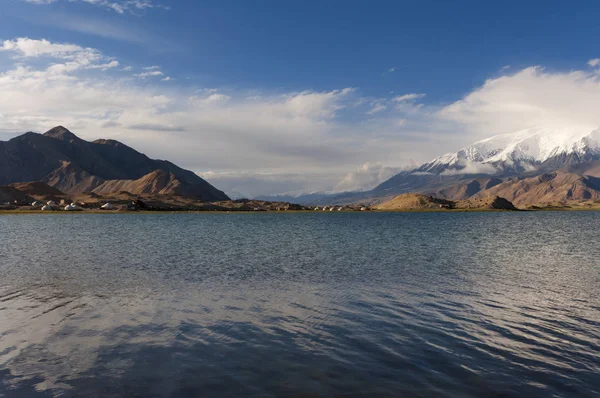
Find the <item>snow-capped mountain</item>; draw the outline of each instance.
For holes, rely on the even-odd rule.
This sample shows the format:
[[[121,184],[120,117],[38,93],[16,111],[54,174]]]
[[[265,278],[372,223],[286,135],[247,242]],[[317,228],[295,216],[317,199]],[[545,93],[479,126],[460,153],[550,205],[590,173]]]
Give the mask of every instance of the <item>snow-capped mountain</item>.
[[[600,129],[596,127],[574,126],[559,128],[555,126],[529,128],[512,133],[494,136],[474,143],[456,152],[443,155],[414,169],[402,171],[368,192],[349,192],[320,198],[320,203],[375,203],[406,192],[420,192],[449,198],[459,194],[468,196],[491,188],[504,182],[513,182],[546,174],[544,181],[550,178],[553,182],[543,188],[553,192],[555,198],[563,198],[561,189],[568,193],[567,184],[557,185],[553,179],[559,169],[573,169],[577,173],[586,173],[586,165],[596,165],[600,168]],[[587,189],[596,189],[596,181],[600,181],[600,174],[593,178],[593,184],[587,177],[574,175],[568,178],[562,177],[558,180],[569,183],[579,179]]]
[[[513,133],[494,136],[474,143],[454,153],[450,153],[439,157],[419,167],[414,171],[438,174],[458,174],[500,174],[508,172],[516,172],[531,171],[549,164],[556,166],[565,165],[600,158],[600,128],[582,127],[559,128],[553,127],[538,127],[521,130]]]

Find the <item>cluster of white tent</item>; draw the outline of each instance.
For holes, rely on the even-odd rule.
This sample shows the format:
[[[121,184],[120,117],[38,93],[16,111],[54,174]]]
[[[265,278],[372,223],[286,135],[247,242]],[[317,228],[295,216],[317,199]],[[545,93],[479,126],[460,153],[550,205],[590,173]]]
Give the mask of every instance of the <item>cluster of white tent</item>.
[[[329,207],[325,206],[321,208],[319,207],[315,207],[314,211],[341,211],[344,209],[341,207],[331,206]]]
[[[62,206],[58,205],[55,201],[50,200],[45,203],[37,201],[33,202],[32,205],[34,207],[41,207],[42,212],[43,211],[47,211],[60,210]],[[63,208],[63,210],[68,211],[75,211],[82,210],[82,207],[78,205],[75,203],[71,203]]]
[[[41,207],[41,211],[49,211],[60,210],[61,206],[54,201],[51,200],[45,203],[36,201],[31,204],[34,207]],[[80,211],[84,209],[81,206],[75,203],[72,203],[65,206],[62,210],[67,211]],[[115,207],[111,203],[107,203],[100,207],[105,210],[111,210]]]
[[[344,208],[340,206],[326,206],[320,207],[318,206],[313,209],[316,211],[343,211]],[[367,209],[366,207],[362,207],[361,206],[360,211],[366,211]]]

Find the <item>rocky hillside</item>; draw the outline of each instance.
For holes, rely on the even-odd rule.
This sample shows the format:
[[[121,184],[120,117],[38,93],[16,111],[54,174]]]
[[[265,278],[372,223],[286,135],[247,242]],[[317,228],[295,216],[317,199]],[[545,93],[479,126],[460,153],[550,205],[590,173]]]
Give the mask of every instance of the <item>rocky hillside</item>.
[[[63,192],[72,195],[99,189],[104,193],[113,189],[119,189],[125,186],[139,192],[158,194],[185,195],[205,201],[228,200],[227,196],[191,171],[185,170],[167,161],[152,159],[117,141],[104,139],[90,142],[81,139],[61,125],[43,134],[29,132],[6,142],[0,142],[0,185],[31,181],[42,181]]]
[[[398,195],[393,199],[384,202],[376,206],[376,210],[391,211],[412,211],[435,210],[518,210],[509,200],[496,196],[491,196],[483,198],[477,198],[455,201],[437,198],[432,196],[412,193]]]
[[[477,197],[483,197],[491,195],[497,195],[505,198],[519,206],[579,200],[600,200],[600,178],[596,177],[564,172],[559,171],[524,179],[510,179],[489,189],[480,192],[475,195]]]
[[[489,210],[519,210],[511,202],[504,198],[497,196],[488,196],[481,198],[472,198],[464,200],[460,200],[455,202],[454,208],[459,209],[466,209]]]
[[[392,199],[376,206],[376,209],[381,210],[392,210],[396,211],[401,210],[419,210],[453,208],[454,202],[425,195],[412,193],[405,194],[399,195]]]

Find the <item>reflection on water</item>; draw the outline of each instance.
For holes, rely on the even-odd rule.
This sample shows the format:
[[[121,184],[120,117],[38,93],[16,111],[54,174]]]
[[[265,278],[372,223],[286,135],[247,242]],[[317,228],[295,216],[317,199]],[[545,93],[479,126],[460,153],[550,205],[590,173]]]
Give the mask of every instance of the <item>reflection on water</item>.
[[[385,214],[47,215],[0,216],[0,273],[0,397],[57,396],[128,396],[151,397],[207,396],[348,396],[469,397],[556,396],[589,397],[600,396],[600,266],[597,229],[600,213]]]

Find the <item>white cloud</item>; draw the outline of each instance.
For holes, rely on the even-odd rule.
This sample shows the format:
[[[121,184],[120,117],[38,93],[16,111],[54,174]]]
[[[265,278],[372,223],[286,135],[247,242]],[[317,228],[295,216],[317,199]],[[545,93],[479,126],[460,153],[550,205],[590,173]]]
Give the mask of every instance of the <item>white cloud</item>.
[[[13,54],[18,61],[25,61],[29,58],[46,58],[54,61],[59,60],[63,63],[53,63],[47,68],[46,72],[55,75],[74,71],[80,69],[96,69],[105,70],[118,67],[120,62],[102,55],[97,49],[87,48],[71,44],[59,43],[53,43],[45,39],[37,40],[26,38],[19,38],[15,40],[5,40],[0,47],[0,52],[5,52]]]
[[[387,106],[382,103],[382,101],[375,101],[372,105],[372,106],[366,113],[370,115],[372,115],[383,111],[387,109]]]
[[[164,76],[164,73],[160,71],[156,70],[152,70],[154,71],[149,71],[140,73],[135,75],[136,76],[142,78],[155,77],[160,76]]]
[[[392,73],[396,71],[396,68],[394,67],[392,67],[388,69],[388,72]]]
[[[206,99],[207,102],[218,102],[227,101],[231,99],[231,97],[223,94],[215,93],[216,94],[212,94],[208,97]]]
[[[80,2],[102,7],[108,9],[112,10],[120,14],[128,12],[134,13],[135,12],[153,8],[160,8],[167,9],[169,8],[159,4],[152,0],[67,0],[71,2]],[[61,1],[59,0],[22,0],[28,3],[41,5],[45,5]]]
[[[498,171],[493,165],[475,162],[468,161],[463,161],[458,164],[463,168],[459,169],[452,169],[442,172],[442,175],[452,175],[475,174],[482,174],[495,175]]]
[[[84,56],[87,58],[98,58],[100,55],[98,51],[93,49],[85,48],[73,44],[53,43],[45,39],[39,40],[35,40],[27,38],[19,38],[15,40],[7,40],[3,42],[0,51],[11,51],[22,57],[37,57],[48,56],[61,59],[74,59]]]
[[[360,167],[360,168],[345,175],[343,179],[336,185],[334,190],[338,192],[349,191],[359,191],[368,190],[373,188],[401,171],[401,168],[395,167],[386,167],[379,162],[373,163],[367,162]]]
[[[386,167],[377,162],[373,163],[368,162],[349,173],[326,170],[316,170],[298,173],[284,172],[218,172],[210,171],[199,174],[232,197],[248,197],[252,198],[267,195],[282,195],[297,196],[309,193],[333,193],[349,191],[364,191],[372,188],[399,172],[401,168]]]
[[[458,123],[458,127],[473,134],[471,138],[485,138],[495,134],[508,133],[534,126],[588,126],[594,128],[600,126],[600,113],[597,108],[600,101],[600,79],[597,73],[583,71],[555,72],[548,71],[541,67],[527,67],[515,73],[488,80],[462,99],[443,108],[438,114],[442,119]]]
[[[407,102],[416,100],[425,97],[425,94],[410,93],[392,98],[392,101],[397,102]]]
[[[600,58],[594,58],[596,59],[591,59],[588,61],[588,65],[592,67],[595,67],[600,66]]]
[[[104,64],[92,65],[88,68],[92,69],[98,69],[105,70],[118,67],[119,66],[119,62],[114,60],[110,62]]]
[[[161,71],[159,66],[148,66],[141,69],[145,71],[134,75],[135,76],[143,79],[151,77],[163,77],[162,80],[164,81],[168,81],[172,79],[168,76],[164,76],[166,75]]]

